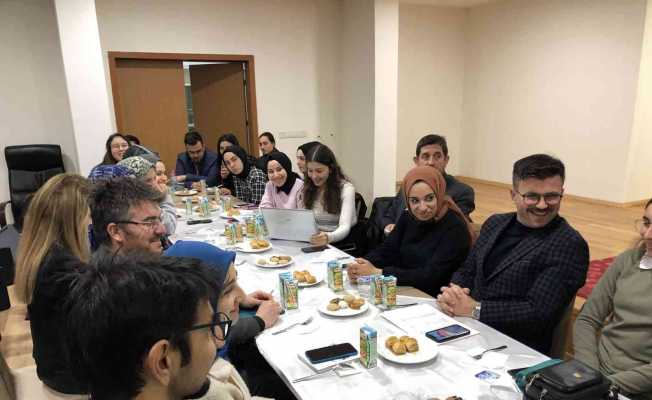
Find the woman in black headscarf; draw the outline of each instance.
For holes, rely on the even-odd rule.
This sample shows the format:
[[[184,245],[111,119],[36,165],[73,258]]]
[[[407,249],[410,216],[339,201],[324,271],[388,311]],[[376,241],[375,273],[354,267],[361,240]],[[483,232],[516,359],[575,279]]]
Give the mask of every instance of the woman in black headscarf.
[[[292,167],[290,159],[283,152],[274,152],[267,155],[266,171],[269,181],[266,185],[264,194],[260,204],[260,208],[276,208],[293,209],[303,207],[301,194],[303,187],[303,182],[297,174],[292,171]]]
[[[248,160],[247,153],[240,146],[231,146],[226,148],[222,155],[223,161],[228,170],[233,177],[235,196],[242,201],[258,205],[260,202],[265,190],[266,179],[265,174]]]

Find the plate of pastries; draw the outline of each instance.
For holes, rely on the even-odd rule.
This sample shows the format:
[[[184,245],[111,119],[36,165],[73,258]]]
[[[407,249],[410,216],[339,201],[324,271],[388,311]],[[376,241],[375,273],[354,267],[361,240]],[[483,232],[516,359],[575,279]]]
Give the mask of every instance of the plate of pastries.
[[[415,364],[427,362],[435,358],[438,353],[438,347],[436,343],[424,336],[417,338],[416,335],[410,336],[406,335],[400,336],[395,335],[382,337],[378,342],[378,354],[385,359],[389,361],[401,364]]]
[[[322,313],[326,315],[338,317],[349,317],[361,314],[368,310],[369,306],[365,299],[351,294],[345,294],[340,297],[334,297],[328,300],[328,302],[321,304],[318,309]]]
[[[272,246],[270,242],[266,240],[260,239],[253,239],[249,240],[246,240],[242,243],[237,243],[236,249],[242,252],[247,253],[257,253],[266,251],[272,248]]]
[[[273,256],[259,258],[255,261],[255,265],[264,268],[280,268],[285,267],[293,263],[292,257],[287,255],[271,255]]]
[[[310,270],[306,269],[304,270],[297,270],[293,271],[293,276],[298,282],[298,287],[307,287],[317,285],[323,280],[323,276]]]
[[[187,188],[185,189],[176,191],[173,193],[177,196],[193,196],[198,194],[198,191],[193,189],[189,189]]]

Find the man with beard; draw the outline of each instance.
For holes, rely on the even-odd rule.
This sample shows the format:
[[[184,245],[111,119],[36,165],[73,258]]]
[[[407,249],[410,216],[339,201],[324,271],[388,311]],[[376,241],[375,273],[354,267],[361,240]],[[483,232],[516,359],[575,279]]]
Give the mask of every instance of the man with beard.
[[[451,315],[472,317],[545,354],[549,353],[554,329],[579,288],[584,285],[589,261],[588,245],[578,232],[569,225],[564,218],[558,215],[564,190],[565,167],[560,160],[544,154],[535,154],[519,160],[514,164],[511,196],[516,206],[516,212],[492,215],[484,224],[479,237],[462,267],[453,275],[450,286],[443,288],[437,300],[443,311]]]

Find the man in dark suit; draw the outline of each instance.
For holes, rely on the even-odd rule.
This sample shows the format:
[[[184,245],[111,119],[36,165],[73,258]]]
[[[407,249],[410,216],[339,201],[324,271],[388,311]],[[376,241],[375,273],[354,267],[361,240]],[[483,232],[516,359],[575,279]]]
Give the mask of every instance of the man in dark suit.
[[[478,239],[462,267],[454,274],[449,287],[443,287],[438,301],[443,311],[451,315],[473,317],[543,353],[550,352],[553,331],[576,292],[585,282],[589,259],[588,245],[578,232],[571,227],[558,213],[563,195],[565,169],[562,161],[543,154],[535,154],[517,161],[514,165],[511,195],[516,207],[516,213],[494,214],[484,223]]]
[[[217,154],[209,149],[206,149],[202,135],[199,132],[191,131],[186,133],[184,140],[186,151],[182,153],[178,154],[175,171],[175,178],[176,182],[183,183],[186,188],[192,187],[196,189],[200,189],[200,181],[205,180],[208,187],[217,186],[218,166],[218,158]]]
[[[474,192],[471,186],[459,181],[451,175],[447,174],[445,170],[449,161],[449,157],[447,143],[445,137],[438,135],[430,134],[421,138],[418,142],[416,148],[416,155],[413,159],[415,166],[428,166],[436,168],[443,175],[446,182],[446,194],[450,196],[463,213],[468,217],[471,212],[475,209],[474,198]],[[386,235],[390,233],[401,215],[406,208],[405,198],[400,190],[393,200],[390,206],[381,217],[381,222]]]

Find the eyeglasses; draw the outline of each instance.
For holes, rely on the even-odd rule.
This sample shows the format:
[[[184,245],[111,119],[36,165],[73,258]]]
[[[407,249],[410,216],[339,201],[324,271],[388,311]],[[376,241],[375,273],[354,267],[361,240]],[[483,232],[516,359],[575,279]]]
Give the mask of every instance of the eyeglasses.
[[[199,329],[211,328],[211,332],[214,337],[219,340],[226,340],[230,331],[231,326],[233,321],[225,314],[220,312],[213,314],[213,320],[211,323],[198,325],[192,327],[187,331],[201,330]],[[221,337],[219,337],[217,331],[217,327],[219,327],[221,331]]]
[[[543,197],[544,201],[547,205],[555,205],[559,204],[563,196],[561,193],[553,192],[546,193],[542,194],[530,192],[523,194],[517,191],[514,191],[522,197],[526,205],[535,205],[539,203],[541,198]]]
[[[159,216],[158,218],[152,220],[144,221],[138,221],[126,220],[116,221],[113,223],[120,224],[118,223],[127,224],[140,225],[144,226],[148,229],[150,230],[154,230],[157,226],[164,224],[162,220]]]
[[[642,218],[644,219],[639,219],[635,221],[635,226],[638,231],[646,231],[652,226],[652,222],[646,218]]]

